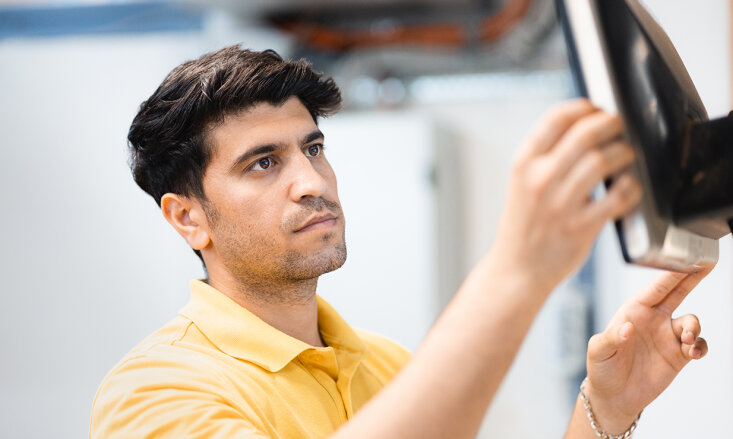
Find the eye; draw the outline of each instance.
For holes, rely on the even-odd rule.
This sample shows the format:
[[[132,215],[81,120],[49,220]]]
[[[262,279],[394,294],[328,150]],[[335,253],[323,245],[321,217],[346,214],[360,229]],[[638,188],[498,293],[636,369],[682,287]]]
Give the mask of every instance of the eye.
[[[252,165],[251,170],[259,171],[262,170],[266,170],[270,168],[274,164],[272,158],[268,157],[265,157],[258,160]]]
[[[323,145],[319,144],[313,144],[315,145],[311,145],[306,148],[306,155],[310,157],[314,157],[319,156],[325,147]]]

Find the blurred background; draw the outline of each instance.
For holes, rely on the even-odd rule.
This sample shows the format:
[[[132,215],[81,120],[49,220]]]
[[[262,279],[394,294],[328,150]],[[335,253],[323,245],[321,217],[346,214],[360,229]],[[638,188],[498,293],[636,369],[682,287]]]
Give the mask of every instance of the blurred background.
[[[341,85],[346,103],[343,112],[321,123],[346,214],[349,259],[343,268],[322,278],[318,290],[353,325],[392,337],[413,351],[467,273],[491,245],[505,193],[510,158],[537,118],[551,106],[576,95],[551,0],[231,0],[164,2],[41,0],[20,2],[0,1],[0,195],[5,207],[0,217],[3,243],[0,319],[0,438],[76,438],[88,436],[89,413],[96,389],[106,372],[136,343],[170,319],[189,300],[188,280],[204,276],[197,258],[164,220],[153,201],[134,184],[127,166],[126,134],[136,110],[175,65],[232,43],[259,50],[273,48],[285,57],[306,58]],[[553,294],[535,323],[486,418],[479,437],[522,438],[561,437],[583,375],[586,340],[603,327],[618,306],[657,272],[623,264],[614,232],[608,226],[584,267]],[[730,437],[727,415],[733,412],[733,306],[732,238],[722,239],[720,264],[678,311],[697,313],[711,348],[707,358],[691,366],[645,411],[635,437]],[[712,117],[725,115],[731,107],[730,5],[728,1],[645,0],[646,4],[676,45]],[[487,334],[486,343],[502,343],[501,334]]]

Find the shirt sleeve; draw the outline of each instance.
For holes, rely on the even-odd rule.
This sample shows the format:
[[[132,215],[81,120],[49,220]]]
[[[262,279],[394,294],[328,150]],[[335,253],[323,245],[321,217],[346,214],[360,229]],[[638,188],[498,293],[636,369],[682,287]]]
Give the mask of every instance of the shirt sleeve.
[[[110,372],[101,385],[93,405],[90,426],[90,439],[150,438],[203,439],[246,438],[261,439],[268,438],[263,425],[258,425],[263,416],[255,408],[238,406],[227,397],[228,387],[225,379],[214,370],[200,371],[187,366],[184,362],[164,361],[143,357],[128,360]]]

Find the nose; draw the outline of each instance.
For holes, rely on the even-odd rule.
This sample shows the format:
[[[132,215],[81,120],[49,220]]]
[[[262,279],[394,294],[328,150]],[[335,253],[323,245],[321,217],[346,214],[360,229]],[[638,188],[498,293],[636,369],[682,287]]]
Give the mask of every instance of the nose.
[[[302,155],[294,161],[291,171],[292,173],[291,186],[290,190],[293,201],[298,202],[304,198],[313,197],[320,197],[327,191],[327,182],[323,175],[316,169],[311,161],[306,156]]]

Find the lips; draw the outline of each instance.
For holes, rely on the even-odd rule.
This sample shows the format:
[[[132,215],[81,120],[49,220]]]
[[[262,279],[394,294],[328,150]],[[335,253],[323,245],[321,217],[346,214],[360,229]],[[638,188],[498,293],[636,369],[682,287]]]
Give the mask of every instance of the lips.
[[[309,230],[314,229],[322,225],[326,227],[334,223],[337,217],[335,215],[328,213],[330,214],[326,214],[315,216],[310,219],[303,225],[294,231],[296,233]]]

